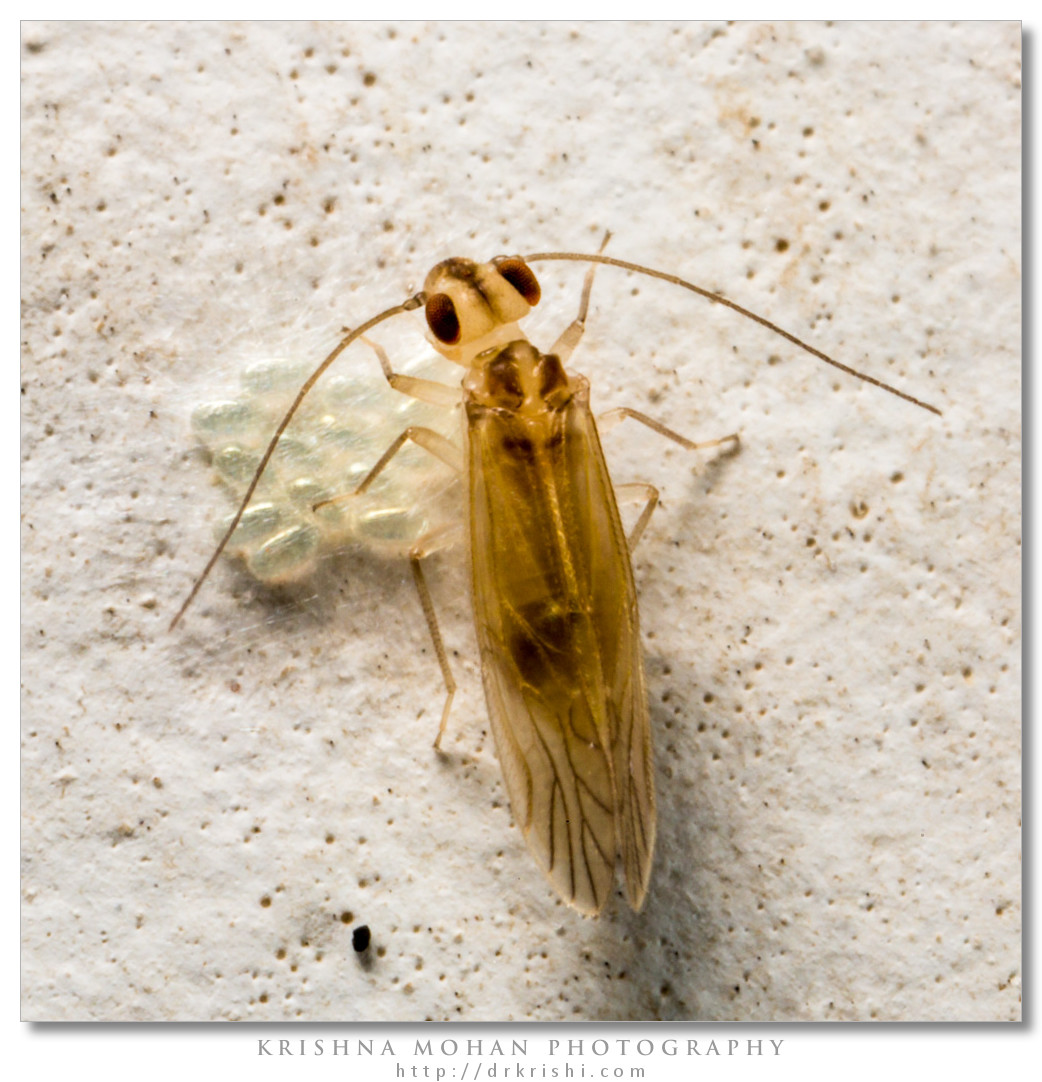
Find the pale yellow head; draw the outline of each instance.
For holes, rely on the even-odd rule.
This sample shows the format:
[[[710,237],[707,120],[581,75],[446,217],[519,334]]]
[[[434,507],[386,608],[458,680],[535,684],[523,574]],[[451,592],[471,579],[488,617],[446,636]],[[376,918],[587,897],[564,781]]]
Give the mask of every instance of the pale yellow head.
[[[449,360],[469,366],[477,354],[525,337],[517,325],[540,299],[540,287],[533,273],[521,257],[501,256],[486,264],[462,258],[449,259],[435,266],[427,276],[424,287],[427,296],[425,314],[436,348]]]

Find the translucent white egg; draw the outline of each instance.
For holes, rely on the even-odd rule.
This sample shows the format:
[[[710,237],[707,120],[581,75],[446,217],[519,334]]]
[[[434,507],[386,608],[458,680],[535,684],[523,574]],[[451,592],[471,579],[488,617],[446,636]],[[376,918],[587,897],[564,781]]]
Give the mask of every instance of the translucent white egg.
[[[347,545],[358,544],[384,556],[405,556],[418,539],[459,519],[461,487],[453,471],[419,447],[406,442],[362,497],[351,494],[405,427],[428,427],[456,442],[460,439],[459,411],[425,404],[393,390],[382,379],[374,357],[373,372],[363,377],[328,372],[313,388],[280,441],[226,549],[261,582],[272,584],[306,579],[320,560]],[[275,430],[314,365],[287,358],[265,358],[250,364],[241,375],[238,395],[199,405],[192,414],[192,430],[208,451],[215,474],[229,495],[230,512],[215,528],[216,538],[224,534]],[[460,368],[432,354],[400,369],[404,373],[453,385],[460,381]]]

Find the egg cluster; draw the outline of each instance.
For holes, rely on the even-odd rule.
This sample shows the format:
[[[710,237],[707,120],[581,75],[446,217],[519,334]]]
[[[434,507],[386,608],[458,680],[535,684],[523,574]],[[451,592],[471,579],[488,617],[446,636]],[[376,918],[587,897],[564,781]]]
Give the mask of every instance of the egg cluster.
[[[294,581],[308,576],[321,558],[352,542],[384,555],[405,555],[418,538],[458,518],[459,483],[452,471],[416,445],[406,443],[362,496],[353,496],[354,490],[401,432],[409,426],[425,426],[458,441],[458,412],[426,404],[394,391],[380,378],[378,369],[367,378],[329,373],[317,382],[282,437],[247,508],[229,542],[226,552],[241,559],[258,580],[271,584]],[[239,394],[196,407],[192,416],[193,431],[209,452],[214,472],[236,506],[241,501],[275,429],[313,367],[288,358],[253,362],[242,374]],[[403,368],[411,375],[451,383],[459,380],[459,369],[437,357]],[[229,514],[215,531],[222,536],[232,518]]]

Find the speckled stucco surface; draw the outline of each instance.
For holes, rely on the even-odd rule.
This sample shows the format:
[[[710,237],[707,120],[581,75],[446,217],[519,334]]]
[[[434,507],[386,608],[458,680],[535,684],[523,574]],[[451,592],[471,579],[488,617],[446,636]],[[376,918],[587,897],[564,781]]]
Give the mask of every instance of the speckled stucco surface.
[[[554,1020],[558,1019],[1005,1020],[1020,1018],[1019,28],[1015,24],[335,25],[25,24],[22,54],[23,1017],[35,1020]],[[432,558],[430,580],[460,687],[443,758],[431,749],[443,693],[407,567],[356,551],[341,553],[310,587],[268,592],[230,564],[219,568],[178,630],[167,625],[208,555],[213,522],[226,508],[188,429],[191,406],[221,393],[245,358],[298,352],[317,357],[337,331],[406,296],[439,257],[595,247],[610,227],[612,253],[689,276],[944,410],[939,418],[831,372],[754,325],[665,286],[602,271],[576,368],[592,378],[597,409],[631,403],[696,439],[741,432],[740,453],[691,455],[625,425],[604,438],[614,476],[658,484],[664,501],[635,557],[656,744],[661,829],[650,901],[636,916],[619,900],[597,921],[562,907],[531,862],[505,800],[482,700],[462,551]],[[545,347],[575,312],[582,270],[545,271],[545,299],[531,333]],[[365,922],[374,939],[366,959],[351,950],[351,929]],[[403,325],[381,338],[393,355],[419,333]],[[342,362],[369,373],[374,359],[362,350]]]

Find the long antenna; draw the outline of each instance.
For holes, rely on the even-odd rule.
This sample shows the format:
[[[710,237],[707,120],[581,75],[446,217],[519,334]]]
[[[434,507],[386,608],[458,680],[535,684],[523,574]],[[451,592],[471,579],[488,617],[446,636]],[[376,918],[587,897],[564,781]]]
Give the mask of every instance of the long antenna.
[[[726,298],[674,275],[641,265],[603,255],[562,252],[546,252],[523,256],[527,262],[556,260],[605,264],[665,281],[693,292],[711,301],[725,306],[771,330],[820,360],[862,381],[870,384],[937,415],[943,415],[941,410],[877,379],[835,360],[772,322]]]
[[[414,310],[426,303],[426,294],[419,292],[404,302],[378,314],[348,333],[328,355],[303,384],[289,409],[283,417],[264,453],[235,515],[222,538],[170,625],[170,631],[176,626],[192,602],[223,552],[237,527],[281,438],[304,399],[321,376],[346,348],[378,324],[400,313]]]

